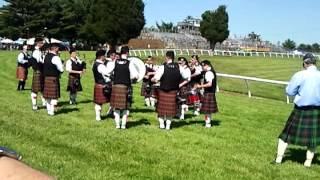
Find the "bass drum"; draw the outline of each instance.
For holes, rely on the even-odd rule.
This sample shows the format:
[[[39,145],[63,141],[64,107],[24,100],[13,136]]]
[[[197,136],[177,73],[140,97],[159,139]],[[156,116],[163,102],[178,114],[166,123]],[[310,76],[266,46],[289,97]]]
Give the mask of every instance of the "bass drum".
[[[134,66],[138,73],[139,78],[138,78],[137,82],[140,82],[143,78],[144,77],[146,72],[146,68],[144,63],[140,58],[136,57],[129,57],[128,60],[132,63],[133,63]]]

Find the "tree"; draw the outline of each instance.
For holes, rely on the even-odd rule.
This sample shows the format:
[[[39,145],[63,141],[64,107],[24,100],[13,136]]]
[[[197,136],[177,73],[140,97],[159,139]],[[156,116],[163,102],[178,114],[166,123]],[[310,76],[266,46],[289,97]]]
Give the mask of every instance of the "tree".
[[[174,26],[172,22],[165,23],[167,22],[162,21],[161,25],[160,23],[159,25],[157,21],[156,24],[156,25],[159,30],[165,32],[172,32],[174,27]]]
[[[200,29],[201,35],[207,39],[210,43],[211,50],[215,48],[216,43],[221,43],[226,39],[227,39],[229,35],[228,24],[228,14],[226,11],[226,5],[222,5],[218,7],[218,9],[211,11],[205,11],[202,15],[202,20],[200,24]]]
[[[312,43],[312,51],[315,52],[319,52],[320,50],[320,45],[318,43],[314,43],[313,45]]]
[[[128,42],[132,38],[138,37],[145,24],[144,11],[144,4],[142,0],[124,0],[120,1],[114,0],[94,0],[93,4],[87,17],[84,25],[81,29],[81,37],[92,40],[99,43],[103,43],[108,42],[112,46],[123,44]]]
[[[289,50],[292,50],[296,48],[296,44],[293,40],[289,39],[285,40],[285,41],[282,45],[283,47]]]
[[[260,42],[261,40],[261,36],[255,33],[256,32],[252,32],[248,34],[249,39],[254,42],[255,41],[256,41]]]

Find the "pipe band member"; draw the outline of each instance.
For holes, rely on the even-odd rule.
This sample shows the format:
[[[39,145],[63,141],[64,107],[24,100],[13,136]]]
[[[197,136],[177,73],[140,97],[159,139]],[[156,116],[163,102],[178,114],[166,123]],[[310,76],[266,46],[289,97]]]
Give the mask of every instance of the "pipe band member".
[[[176,99],[179,88],[179,83],[181,82],[183,71],[176,62],[174,64],[174,51],[167,51],[164,64],[160,66],[152,80],[155,82],[160,81],[159,96],[156,110],[158,114],[158,117],[160,128],[161,129],[171,130],[171,123],[173,118],[177,113],[177,103]]]
[[[303,166],[310,167],[317,147],[320,143],[320,77],[320,73],[316,66],[316,57],[309,53],[303,57],[303,68],[305,69],[294,74],[289,83],[286,89],[286,93],[290,96],[295,96],[294,101],[294,108],[291,114],[288,119],[286,124],[282,132],[279,136],[278,148],[275,163],[281,163],[287,146],[288,144],[292,144],[307,147],[306,159]]]
[[[76,49],[73,48],[69,50],[70,55],[70,59],[66,61],[66,70],[69,74],[68,78],[68,82],[67,91],[71,92],[70,93],[70,104],[76,104],[76,102],[77,92],[82,91],[81,77],[84,73],[86,69],[86,65],[84,61],[83,63],[77,56],[77,54]]]
[[[44,83],[43,97],[47,100],[46,101],[48,115],[53,116],[55,112],[55,107],[57,106],[58,100],[60,97],[60,76],[63,72],[64,71],[62,62],[59,56],[58,57],[59,48],[59,44],[57,43],[51,43],[49,52],[45,57],[43,65]]]
[[[17,90],[20,91],[25,90],[25,85],[27,78],[28,74],[28,70],[29,60],[31,58],[29,54],[28,53],[28,45],[24,45],[21,53],[19,53],[17,61],[17,65],[16,76],[17,80],[19,81],[18,84]]]

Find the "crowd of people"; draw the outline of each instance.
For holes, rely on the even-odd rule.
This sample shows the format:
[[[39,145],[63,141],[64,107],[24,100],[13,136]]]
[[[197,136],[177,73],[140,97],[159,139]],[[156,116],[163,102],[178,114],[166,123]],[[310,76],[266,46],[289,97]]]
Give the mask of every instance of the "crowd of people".
[[[218,112],[218,108],[215,93],[216,93],[217,75],[209,60],[200,61],[198,55],[193,55],[189,61],[184,57],[179,57],[176,63],[174,51],[166,51],[164,63],[160,65],[156,64],[154,58],[150,56],[145,62],[146,72],[144,76],[141,88],[141,94],[144,98],[145,105],[154,108],[157,114],[160,129],[170,130],[174,118],[184,119],[187,111],[193,107],[193,115],[197,117],[200,113],[204,114],[204,124],[206,128],[211,128],[212,114]],[[282,132],[279,136],[277,155],[274,162],[278,164],[282,162],[287,145],[292,144],[308,147],[307,156],[304,165],[310,167],[316,148],[320,143],[320,73],[316,66],[316,57],[311,54],[306,54],[303,59],[303,70],[295,74],[290,81],[286,90],[288,95],[295,96],[294,102],[295,106]],[[132,84],[136,82],[139,77],[139,73],[135,66],[128,58],[129,48],[124,45],[119,53],[112,49],[108,51],[100,50],[96,51],[96,59],[92,67],[95,82],[93,100],[95,107],[96,120],[101,121],[102,106],[110,102],[108,113],[114,117],[115,127],[119,129],[126,129],[129,114],[133,95]],[[29,65],[33,70],[33,74],[31,95],[32,109],[38,111],[37,99],[40,94],[42,101],[42,105],[47,108],[48,115],[53,116],[60,96],[60,86],[59,79],[64,70],[64,66],[58,54],[59,44],[52,43],[47,50],[43,51],[43,39],[36,37],[35,48],[31,56],[27,53],[28,47],[24,46],[22,51],[18,56],[17,78],[19,91],[24,89]],[[75,49],[70,49],[70,58],[66,63],[65,69],[69,74],[69,78],[67,90],[70,91],[70,104],[76,104],[77,92],[83,90],[80,79],[86,70],[86,64],[79,59]]]

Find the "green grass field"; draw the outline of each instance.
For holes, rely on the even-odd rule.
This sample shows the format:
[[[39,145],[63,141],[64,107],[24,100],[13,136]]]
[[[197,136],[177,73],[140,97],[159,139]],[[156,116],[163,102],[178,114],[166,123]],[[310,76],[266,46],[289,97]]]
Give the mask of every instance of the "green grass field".
[[[64,73],[61,82],[62,87],[59,113],[53,117],[47,116],[44,108],[37,112],[31,111],[30,91],[15,92],[17,82],[15,78],[16,60],[17,52],[8,52],[0,51],[0,93],[1,97],[0,110],[0,145],[9,147],[18,151],[23,157],[24,162],[59,179],[205,179],[320,179],[320,162],[318,157],[314,157],[313,166],[307,170],[302,164],[305,158],[305,148],[290,146],[286,153],[286,157],[282,165],[269,164],[275,157],[277,141],[277,137],[281,131],[293,106],[286,104],[284,100],[275,100],[278,98],[249,98],[243,94],[223,92],[217,94],[217,98],[220,112],[214,116],[215,126],[209,130],[204,128],[203,116],[194,117],[189,113],[186,121],[176,120],[173,124],[173,128],[170,132],[159,130],[156,115],[153,110],[143,106],[143,98],[139,96],[139,84],[135,86],[135,103],[132,107],[127,130],[116,130],[112,119],[106,119],[100,123],[95,121],[94,106],[92,102],[93,86],[93,79],[91,69],[82,79],[84,91],[78,95],[78,106],[68,106],[68,94],[65,90],[67,83],[67,74]],[[300,69],[301,64],[299,60],[223,57],[213,57],[214,64],[218,72],[267,78],[287,81],[293,73]],[[220,88],[236,88],[240,86],[225,78],[220,84]],[[256,89],[268,95],[280,94],[284,96],[283,87],[267,93],[264,89]],[[29,89],[31,84],[32,71],[26,84]],[[93,59],[93,53],[87,53],[87,59]]]

